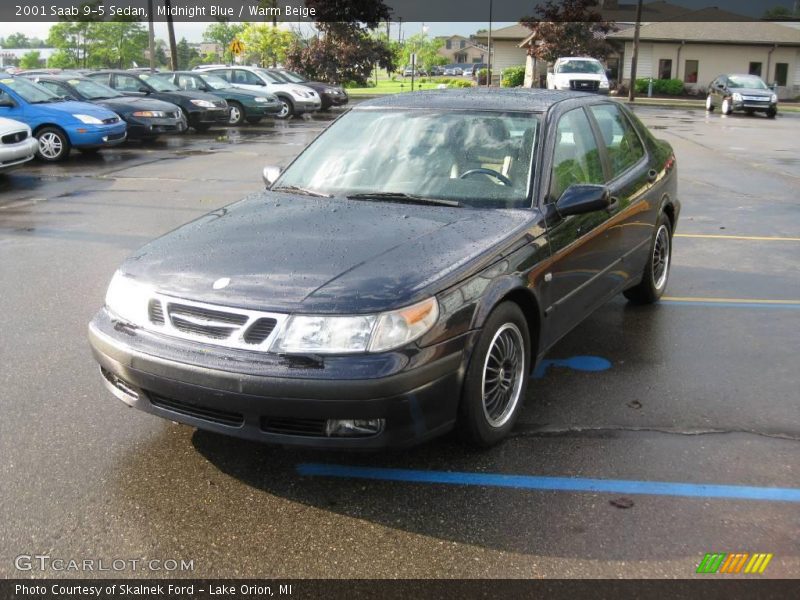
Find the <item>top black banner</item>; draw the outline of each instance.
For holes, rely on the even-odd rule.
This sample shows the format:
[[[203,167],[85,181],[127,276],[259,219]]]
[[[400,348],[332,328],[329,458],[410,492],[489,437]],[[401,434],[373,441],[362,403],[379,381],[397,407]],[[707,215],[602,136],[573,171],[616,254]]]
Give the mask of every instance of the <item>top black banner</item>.
[[[169,14],[175,22],[210,22],[222,20],[236,22],[303,22],[374,21],[374,14],[389,14],[380,21],[409,22],[516,22],[525,17],[537,17],[537,7],[545,2],[533,0],[145,0],[1,0],[0,5],[0,20],[7,22],[44,22],[94,20],[149,20],[151,12],[154,21],[166,21]],[[783,14],[791,14],[794,7],[793,0],[775,0],[755,3],[750,0],[730,0],[720,9],[718,0],[677,0],[669,2],[659,0],[643,2],[642,22],[682,21],[687,22],[724,22],[761,19],[769,9],[784,8]],[[593,9],[604,20],[618,22],[634,22],[636,18],[636,0],[597,0]]]

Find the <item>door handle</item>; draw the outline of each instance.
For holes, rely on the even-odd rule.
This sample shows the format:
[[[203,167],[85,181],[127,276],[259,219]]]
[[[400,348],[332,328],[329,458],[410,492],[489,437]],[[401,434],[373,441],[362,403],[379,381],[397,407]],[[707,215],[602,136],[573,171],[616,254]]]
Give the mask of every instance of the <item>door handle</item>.
[[[647,173],[647,178],[650,183],[651,183],[655,182],[658,177],[658,172],[654,169],[650,169]]]

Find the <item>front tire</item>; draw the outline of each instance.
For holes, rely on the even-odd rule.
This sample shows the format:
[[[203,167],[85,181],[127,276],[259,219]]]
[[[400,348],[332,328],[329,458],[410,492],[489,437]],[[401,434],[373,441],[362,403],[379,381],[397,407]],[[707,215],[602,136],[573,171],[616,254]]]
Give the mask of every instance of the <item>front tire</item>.
[[[624,296],[634,304],[649,304],[657,302],[665,291],[669,276],[669,271],[671,264],[671,248],[672,232],[670,222],[667,216],[663,212],[657,221],[655,234],[651,243],[647,261],[643,271],[642,281],[637,285],[624,291]]]
[[[723,115],[730,115],[733,111],[731,100],[727,98],[725,98],[722,103],[721,107],[721,111]]]
[[[768,109],[766,115],[769,119],[773,119],[776,117],[777,113],[777,109]]]
[[[282,105],[280,111],[275,115],[277,119],[285,120],[291,118],[295,113],[294,105],[292,101],[288,98],[282,97],[278,97]]]
[[[39,147],[36,154],[39,159],[46,162],[59,162],[67,159],[70,152],[71,145],[68,137],[65,132],[58,128],[54,127],[44,127],[35,134],[39,143]]]
[[[245,111],[242,105],[237,102],[233,101],[228,101],[229,109],[229,117],[228,124],[231,126],[239,126],[244,122],[245,118]]]
[[[707,112],[713,112],[715,107],[714,108],[713,100],[711,96],[712,95],[708,95],[706,99],[705,108]]]
[[[508,435],[517,420],[523,404],[530,370],[531,342],[526,320],[519,306],[512,302],[504,302],[495,308],[487,320],[480,334],[468,367],[459,407],[458,430],[462,439],[470,445],[488,447],[499,442]]]

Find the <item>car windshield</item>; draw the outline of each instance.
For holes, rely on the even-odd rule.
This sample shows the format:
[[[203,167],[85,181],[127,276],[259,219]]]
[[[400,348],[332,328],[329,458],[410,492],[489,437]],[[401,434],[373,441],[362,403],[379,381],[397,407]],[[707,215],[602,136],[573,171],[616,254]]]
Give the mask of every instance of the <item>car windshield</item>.
[[[764,90],[769,89],[760,77],[748,75],[732,75],[728,77],[728,87],[735,88],[763,89]]]
[[[22,78],[15,77],[0,80],[4,84],[19,95],[24,101],[34,104],[60,101],[62,98],[45,87]]]
[[[231,87],[229,83],[221,77],[216,75],[208,74],[204,74],[199,76],[205,83],[209,87],[216,90],[219,90]]]
[[[396,110],[357,110],[349,112],[335,122],[307,148],[272,187],[299,189],[306,193],[338,196],[379,195],[398,201],[398,197],[453,201],[473,207],[518,208],[531,206],[528,194],[533,150],[536,146],[539,118],[536,114],[471,111]]]
[[[264,69],[256,69],[259,75],[266,80],[271,83],[287,83],[288,81],[279,76],[272,72],[268,71]]]
[[[571,60],[560,64],[556,69],[556,73],[577,73],[602,74],[604,70],[601,64],[597,61],[583,60]]]
[[[278,73],[285,79],[290,82],[297,83],[304,83],[309,80],[299,74],[294,72],[283,70]]]
[[[142,74],[138,76],[159,92],[178,91],[181,89],[169,80],[169,75],[156,75]]]
[[[94,100],[120,97],[124,95],[110,87],[89,79],[72,79],[67,82],[83,97],[89,100]]]

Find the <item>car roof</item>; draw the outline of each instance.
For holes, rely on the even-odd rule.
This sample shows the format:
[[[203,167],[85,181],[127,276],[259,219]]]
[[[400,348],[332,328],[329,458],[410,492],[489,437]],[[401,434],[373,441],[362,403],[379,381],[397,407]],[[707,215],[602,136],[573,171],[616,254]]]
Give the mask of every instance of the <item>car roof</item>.
[[[469,109],[504,112],[544,112],[557,103],[567,100],[584,100],[588,103],[600,102],[603,98],[595,95],[579,92],[524,88],[464,88],[460,89],[428,90],[402,94],[389,95],[359,103],[353,110],[376,108],[420,108],[470,110]]]

